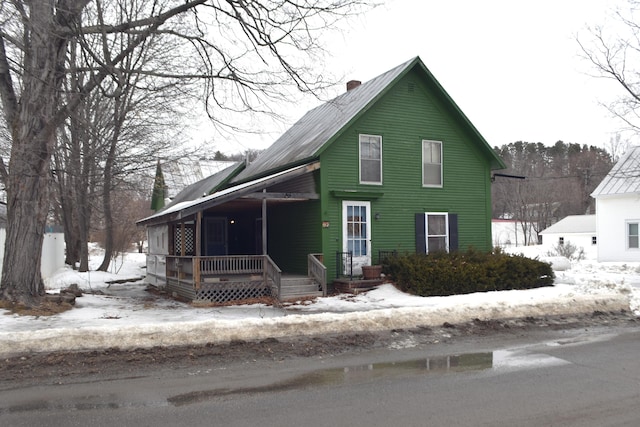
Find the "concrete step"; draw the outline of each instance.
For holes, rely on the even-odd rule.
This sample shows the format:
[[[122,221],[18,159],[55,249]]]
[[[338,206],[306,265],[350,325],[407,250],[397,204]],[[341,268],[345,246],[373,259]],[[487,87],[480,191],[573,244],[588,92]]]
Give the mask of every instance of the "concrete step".
[[[319,289],[319,285],[312,278],[286,278],[281,281],[281,299],[287,299],[305,297],[315,297],[322,296],[322,293]]]

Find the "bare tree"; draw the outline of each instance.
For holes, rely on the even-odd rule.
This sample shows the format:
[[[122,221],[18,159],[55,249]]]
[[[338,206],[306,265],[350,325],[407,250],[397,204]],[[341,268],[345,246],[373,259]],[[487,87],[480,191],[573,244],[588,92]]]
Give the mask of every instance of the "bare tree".
[[[603,104],[614,116],[619,118],[625,125],[624,131],[630,131],[632,135],[637,136],[640,130],[640,68],[636,65],[640,63],[640,0],[628,0],[627,6],[613,11],[609,17],[614,24],[610,25],[604,24],[588,28],[587,32],[577,37],[577,41],[583,57],[588,61],[595,76],[615,82],[620,91],[615,100]],[[620,145],[620,139],[617,135],[614,140],[610,141],[611,149]],[[616,158],[620,154],[615,150],[610,153]]]
[[[53,2],[34,0],[11,0],[0,4],[0,94],[5,120],[11,135],[11,156],[8,167],[0,162],[0,177],[6,185],[8,217],[4,264],[0,286],[0,299],[31,305],[37,304],[44,291],[40,270],[40,256],[50,197],[50,164],[55,145],[57,130],[88,96],[107,82],[116,82],[125,58],[143,46],[153,35],[184,40],[191,48],[185,58],[185,70],[177,76],[160,68],[137,70],[157,77],[206,78],[209,113],[221,125],[227,124],[219,111],[243,112],[252,111],[271,113],[260,100],[286,98],[288,87],[314,92],[328,85],[314,69],[320,47],[317,36],[362,4],[357,0],[322,0],[311,2],[303,0],[280,2],[268,0],[247,2],[242,0],[153,0],[137,3],[141,11],[137,18],[129,20],[124,13],[105,14],[102,0],[60,0]],[[62,96],[69,63],[69,46],[77,42],[88,61],[90,78],[75,90]],[[113,43],[118,34],[129,34],[126,44]],[[126,9],[126,0],[113,1],[112,7]]]
[[[512,218],[521,222],[525,238],[528,243],[536,243],[537,234],[560,219],[568,215],[585,214],[591,212],[594,207],[591,193],[612,167],[611,156],[602,148],[558,141],[551,147],[538,143],[531,143],[519,141],[495,149],[508,166],[507,174],[526,177],[525,181],[504,179],[495,180],[492,188],[493,210],[494,217]]]

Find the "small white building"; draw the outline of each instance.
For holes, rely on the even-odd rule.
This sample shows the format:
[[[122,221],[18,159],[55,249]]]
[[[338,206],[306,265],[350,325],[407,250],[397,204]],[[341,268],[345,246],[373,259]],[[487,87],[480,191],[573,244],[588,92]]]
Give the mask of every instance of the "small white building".
[[[596,224],[596,215],[569,215],[539,233],[542,237],[542,244],[547,245],[554,246],[558,244],[562,245],[569,243],[580,248],[586,248],[597,245]]]
[[[45,231],[41,259],[41,274],[44,279],[51,277],[58,269],[64,266],[65,247],[63,231],[52,228]],[[6,236],[6,206],[0,203],[0,275],[3,267],[3,257],[5,248]]]
[[[598,243],[598,261],[640,262],[639,230],[640,226],[640,146],[630,148],[598,186],[591,195],[596,201],[596,228]]]

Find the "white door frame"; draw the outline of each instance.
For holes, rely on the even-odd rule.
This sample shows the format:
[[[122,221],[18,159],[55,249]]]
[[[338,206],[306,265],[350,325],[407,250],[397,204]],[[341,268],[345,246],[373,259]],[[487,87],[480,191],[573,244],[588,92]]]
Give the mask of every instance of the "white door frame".
[[[349,266],[345,265],[345,274],[350,274],[357,275],[362,274],[362,265],[371,265],[371,203],[368,201],[352,201],[344,200],[342,204],[343,249],[344,253],[353,250],[353,271],[349,272]],[[358,209],[357,216],[354,216],[352,211],[349,216],[349,207]]]

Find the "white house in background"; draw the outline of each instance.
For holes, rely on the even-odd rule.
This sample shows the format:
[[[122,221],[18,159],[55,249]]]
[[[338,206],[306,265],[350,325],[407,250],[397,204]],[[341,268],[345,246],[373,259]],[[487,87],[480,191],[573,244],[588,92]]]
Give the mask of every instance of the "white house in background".
[[[591,195],[596,201],[596,228],[598,243],[598,261],[633,261],[640,262],[639,230],[640,226],[640,146],[630,148],[598,186]]]
[[[542,244],[549,245],[565,244],[570,243],[577,247],[586,248],[597,244],[596,225],[596,215],[569,215],[539,233],[542,237]]]

